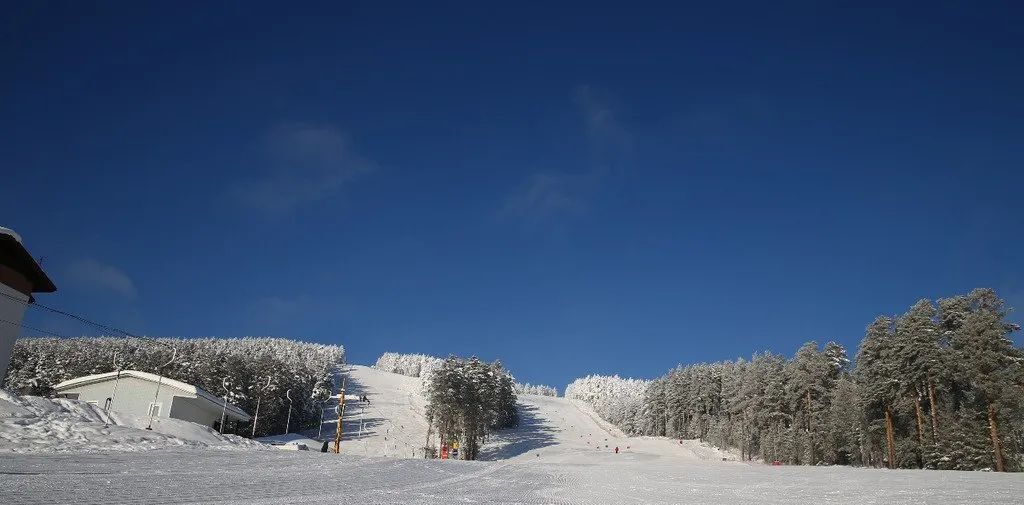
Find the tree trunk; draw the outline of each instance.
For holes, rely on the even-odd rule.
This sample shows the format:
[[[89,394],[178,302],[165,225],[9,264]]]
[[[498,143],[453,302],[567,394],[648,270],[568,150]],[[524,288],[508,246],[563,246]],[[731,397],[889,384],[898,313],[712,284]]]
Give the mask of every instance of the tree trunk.
[[[923,416],[920,404],[922,399],[920,390],[918,390],[918,395],[915,401],[916,427],[919,444],[919,450],[918,459],[919,467],[923,469],[924,453],[924,439]]]
[[[932,435],[933,443],[936,443],[938,439],[938,419],[937,417],[938,413],[935,390],[934,383],[929,375],[928,380],[928,390],[931,413]]]
[[[811,417],[812,403],[811,392],[809,388],[806,393],[807,424],[807,438],[810,460],[807,464],[814,464],[814,449]]]
[[[890,407],[887,405],[885,409],[886,425],[886,437],[888,453],[888,465],[890,469],[895,468],[895,463],[896,455],[895,451],[894,430],[891,411]]]
[[[1004,472],[1004,464],[999,437],[995,407],[989,400],[988,405],[988,413],[989,429],[994,451],[996,471],[999,472]]]

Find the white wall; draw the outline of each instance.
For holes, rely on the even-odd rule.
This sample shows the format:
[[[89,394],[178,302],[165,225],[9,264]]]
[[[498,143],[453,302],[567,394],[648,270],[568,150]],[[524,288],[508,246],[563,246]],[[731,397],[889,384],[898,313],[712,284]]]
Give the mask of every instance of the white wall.
[[[149,415],[149,404],[153,402],[157,384],[152,382],[129,376],[122,375],[118,383],[111,410],[122,412],[138,416],[145,417]],[[79,401],[92,401],[102,408],[107,398],[113,394],[114,379],[60,390],[59,394],[78,394]],[[160,392],[156,402],[161,404],[159,417],[168,417],[172,409],[172,402],[176,396],[184,393],[163,383],[160,388]]]
[[[0,383],[2,383],[7,371],[14,343],[20,332],[20,325],[26,308],[29,297],[0,282],[0,292],[14,297],[23,302],[16,301],[0,295],[0,318],[14,324],[9,324],[5,322],[0,322]]]

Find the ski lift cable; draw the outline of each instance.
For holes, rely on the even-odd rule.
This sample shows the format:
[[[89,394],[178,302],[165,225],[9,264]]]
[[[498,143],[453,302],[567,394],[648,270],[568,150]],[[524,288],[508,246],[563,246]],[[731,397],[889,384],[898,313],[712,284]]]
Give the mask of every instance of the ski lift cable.
[[[43,335],[49,335],[64,338],[69,338],[69,337],[53,332],[46,330],[27,325],[23,323],[18,323],[4,319],[0,319],[0,323],[4,323],[9,325],[21,327],[21,328],[36,332]]]
[[[165,346],[170,347],[170,345],[153,338],[136,335],[125,330],[100,323],[89,319],[83,316],[60,309],[39,303],[38,301],[32,300],[27,301],[9,294],[0,292],[0,295],[23,304],[29,307],[33,307],[70,318],[85,324],[107,331],[117,333],[133,338],[150,341]],[[55,333],[54,336],[60,336]]]

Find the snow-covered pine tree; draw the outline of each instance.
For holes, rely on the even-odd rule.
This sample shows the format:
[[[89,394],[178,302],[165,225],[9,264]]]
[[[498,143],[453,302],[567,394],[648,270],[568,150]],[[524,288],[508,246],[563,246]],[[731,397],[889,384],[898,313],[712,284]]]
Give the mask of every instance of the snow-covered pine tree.
[[[896,321],[895,343],[901,370],[900,382],[906,402],[912,403],[915,431],[917,444],[915,451],[918,455],[919,466],[933,466],[929,461],[928,455],[934,452],[931,446],[938,444],[936,438],[938,430],[938,411],[935,387],[936,379],[947,375],[945,354],[941,344],[942,338],[936,322],[936,310],[930,300],[921,299]],[[927,410],[930,422],[926,428],[925,410]]]
[[[899,362],[895,352],[893,327],[894,323],[892,318],[880,316],[868,326],[857,356],[857,382],[861,386],[863,406],[872,436],[873,447],[885,446],[884,456],[876,459],[885,461],[890,468],[896,468],[897,458],[895,434],[895,423],[893,417],[893,406],[901,394]],[[881,443],[877,443],[877,434],[884,432]]]
[[[430,433],[436,428],[442,444],[451,444],[456,441],[461,443],[460,455],[463,459],[472,460],[478,457],[480,449],[490,430],[511,427],[517,422],[516,401],[513,378],[498,362],[488,365],[474,357],[464,361],[451,355],[440,367],[431,373],[427,388],[428,399],[427,414],[429,425],[427,447],[431,446]]]
[[[970,384],[976,395],[975,410],[985,413],[991,445],[993,467],[997,471],[1006,471],[1005,444],[1005,430],[1001,430],[1003,420],[1020,418],[1022,411],[1021,386],[1024,382],[1024,353],[1015,347],[1009,337],[1010,333],[1020,328],[1006,320],[1008,314],[1004,302],[990,289],[976,289],[967,296],[967,310],[959,327],[955,327],[951,334],[951,344],[960,378]]]

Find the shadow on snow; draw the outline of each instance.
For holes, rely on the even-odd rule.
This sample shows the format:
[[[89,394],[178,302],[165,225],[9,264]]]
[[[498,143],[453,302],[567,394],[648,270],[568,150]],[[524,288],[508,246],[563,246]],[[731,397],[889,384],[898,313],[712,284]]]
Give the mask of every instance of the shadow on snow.
[[[519,424],[514,428],[498,431],[492,434],[484,447],[480,451],[479,460],[494,460],[510,458],[535,450],[554,445],[556,442],[554,436],[556,429],[549,425],[541,418],[537,416],[538,409],[533,406],[518,404]]]

